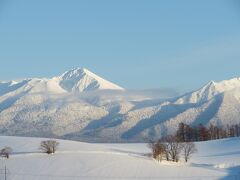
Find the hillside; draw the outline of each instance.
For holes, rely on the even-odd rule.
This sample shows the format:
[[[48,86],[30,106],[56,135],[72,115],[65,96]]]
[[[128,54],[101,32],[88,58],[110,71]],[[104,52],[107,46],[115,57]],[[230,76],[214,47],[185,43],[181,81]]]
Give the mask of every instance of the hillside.
[[[86,69],[76,68],[52,78],[32,78],[19,81],[0,82],[0,135],[7,135],[26,136],[49,137],[62,138],[92,142],[130,142],[143,141],[150,138],[158,138],[164,135],[174,133],[179,123],[182,122],[194,126],[200,123],[207,125],[212,123],[218,126],[223,126],[239,124],[240,108],[240,79],[236,78],[219,82],[211,81],[198,90],[179,96],[175,96],[171,93],[161,96],[159,91],[159,96],[152,96],[148,93],[136,91],[129,91],[100,77]]]
[[[204,180],[215,179],[225,179],[234,180],[240,177],[240,158],[239,160],[240,138],[235,138],[197,143],[198,153],[194,154],[189,163],[180,162],[176,164],[164,162],[160,164],[147,156],[149,150],[145,144],[91,144],[71,141],[59,140],[60,144],[59,150],[56,154],[50,155],[40,153],[38,148],[39,144],[42,139],[35,138],[13,137],[2,136],[0,139],[0,147],[7,146],[11,146],[14,151],[9,160],[2,159],[0,167],[1,169],[6,165],[9,172],[8,179],[13,180],[24,180],[28,179],[35,180],[47,180],[60,179],[64,180],[79,179],[122,179],[126,180],[135,179],[192,179],[200,179]],[[0,175],[1,180],[4,175]]]

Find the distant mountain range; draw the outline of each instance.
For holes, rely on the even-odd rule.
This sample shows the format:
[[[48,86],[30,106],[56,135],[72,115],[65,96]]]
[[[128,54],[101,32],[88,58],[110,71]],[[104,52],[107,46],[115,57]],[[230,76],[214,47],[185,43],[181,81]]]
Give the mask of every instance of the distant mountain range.
[[[240,123],[240,78],[237,78],[220,82],[210,82],[198,90],[180,96],[167,98],[155,98],[143,93],[131,92],[98,76],[86,69],[76,68],[50,79],[46,78],[35,78],[18,81],[0,82],[0,135],[7,135],[30,136],[54,137],[96,142],[144,141],[149,138],[158,138],[169,133],[173,133],[181,122],[191,125],[197,125],[200,123],[207,125],[213,123],[219,126],[226,125],[236,124]]]

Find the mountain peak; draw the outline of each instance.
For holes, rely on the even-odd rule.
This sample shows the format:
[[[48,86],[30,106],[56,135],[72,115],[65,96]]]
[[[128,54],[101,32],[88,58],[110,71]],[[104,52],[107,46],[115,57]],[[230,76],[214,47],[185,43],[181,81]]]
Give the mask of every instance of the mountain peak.
[[[93,73],[87,69],[85,68],[74,68],[68,71],[67,71],[60,76],[58,77],[60,81],[60,83],[59,83],[61,87],[69,92],[80,92],[98,90],[123,90],[123,88],[104,79]]]
[[[205,85],[196,91],[191,92],[184,95],[175,102],[179,103],[201,103],[205,102],[209,100],[215,96],[224,92],[233,90],[237,88],[240,88],[240,78],[232,78],[234,79],[219,81],[221,82],[210,81]]]
[[[64,72],[60,77],[65,78],[63,77],[70,76],[79,76],[81,74],[85,73],[88,74],[86,73],[91,72],[85,68],[81,68],[77,67],[79,68],[73,68],[69,70]]]

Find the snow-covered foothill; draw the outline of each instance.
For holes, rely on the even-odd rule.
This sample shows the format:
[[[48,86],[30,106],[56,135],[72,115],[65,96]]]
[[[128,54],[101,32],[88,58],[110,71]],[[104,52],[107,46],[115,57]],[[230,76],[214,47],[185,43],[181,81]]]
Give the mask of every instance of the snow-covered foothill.
[[[39,147],[41,141],[46,139],[38,138],[12,137],[2,136],[0,139],[0,147],[9,146],[13,148],[13,154],[10,155],[10,159],[1,159],[0,169],[4,169],[5,164],[7,168],[7,178],[13,180],[24,180],[28,179],[35,180],[53,180],[57,179],[66,180],[110,179],[123,179],[121,180],[140,179],[146,180],[153,179],[196,179],[207,180],[211,179],[218,180],[222,180],[226,179],[233,180],[240,178],[240,150],[240,138],[234,138],[195,143],[199,152],[194,154],[188,163],[184,163],[183,159],[178,163],[164,161],[160,163],[154,160],[147,154],[151,153],[146,144],[93,144],[63,140],[56,140],[60,143],[59,148],[55,154],[48,155],[40,152]],[[0,175],[1,180],[4,177],[2,173]]]

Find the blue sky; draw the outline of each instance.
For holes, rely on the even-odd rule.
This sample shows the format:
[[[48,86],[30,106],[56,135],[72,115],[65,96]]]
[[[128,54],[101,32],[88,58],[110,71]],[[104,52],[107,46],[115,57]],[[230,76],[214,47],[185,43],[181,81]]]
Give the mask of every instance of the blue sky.
[[[199,87],[210,80],[222,80],[240,76],[240,2],[236,0],[201,0],[195,1],[187,0],[71,0],[0,0],[0,80],[17,79],[27,77],[52,77],[74,67],[84,67],[107,79],[128,89],[173,88],[180,91],[191,90]]]

